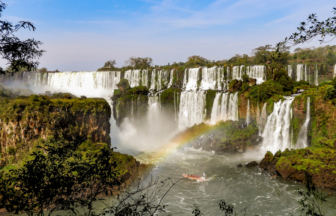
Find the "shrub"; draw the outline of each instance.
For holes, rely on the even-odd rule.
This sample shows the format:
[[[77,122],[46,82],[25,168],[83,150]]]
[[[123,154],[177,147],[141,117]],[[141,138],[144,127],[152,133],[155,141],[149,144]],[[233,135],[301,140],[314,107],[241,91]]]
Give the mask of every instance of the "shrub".
[[[325,92],[324,99],[329,100],[330,100],[336,97],[336,91],[334,87],[335,86],[329,85],[328,84],[325,90]]]
[[[243,74],[242,77],[242,79],[244,83],[248,83],[249,81],[249,76],[247,74]]]

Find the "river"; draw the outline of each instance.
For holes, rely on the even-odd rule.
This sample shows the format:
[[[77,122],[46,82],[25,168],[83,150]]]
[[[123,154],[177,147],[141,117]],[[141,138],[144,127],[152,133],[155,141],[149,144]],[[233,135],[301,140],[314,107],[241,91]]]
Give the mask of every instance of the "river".
[[[260,161],[264,154],[250,152],[242,155],[217,155],[211,152],[197,150],[190,148],[184,148],[171,151],[169,155],[162,156],[161,160],[151,172],[151,176],[158,177],[162,180],[169,177],[176,181],[181,178],[183,173],[196,174],[201,175],[205,170],[207,174],[208,180],[204,182],[199,182],[187,179],[183,179],[174,186],[164,199],[163,203],[168,205],[167,212],[176,215],[191,215],[194,205],[197,204],[204,215],[217,215],[221,213],[217,204],[219,200],[223,199],[228,203],[234,205],[237,211],[247,208],[247,215],[299,215],[300,206],[298,204],[299,197],[296,189],[306,189],[302,184],[282,179],[283,178],[271,179],[267,173],[263,172],[257,167],[247,168],[244,166],[240,168],[236,165],[242,163],[243,165],[253,160]],[[336,202],[335,196],[330,196],[324,207],[326,215],[335,215],[336,210],[335,206]],[[144,161],[148,157],[152,158],[151,154],[138,155],[138,159]],[[149,176],[146,181],[150,178]]]

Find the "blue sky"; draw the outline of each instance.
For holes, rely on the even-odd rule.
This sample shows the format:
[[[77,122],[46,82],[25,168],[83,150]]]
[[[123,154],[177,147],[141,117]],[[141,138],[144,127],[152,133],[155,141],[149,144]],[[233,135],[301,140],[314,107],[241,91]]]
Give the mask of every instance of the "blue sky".
[[[28,20],[33,22],[38,29],[33,33],[22,29],[18,35],[23,39],[32,37],[43,42],[42,48],[47,51],[40,60],[40,67],[46,67],[50,70],[74,71],[85,70],[95,70],[102,66],[104,62],[110,59],[115,59],[118,67],[124,65],[124,61],[132,56],[141,57],[152,57],[155,65],[184,61],[191,55],[199,55],[212,60],[220,60],[229,58],[236,54],[250,54],[252,49],[265,44],[275,44],[294,32],[299,23],[305,20],[309,14],[316,13],[322,20],[332,15],[332,8],[336,6],[335,0],[201,0],[88,0],[3,0],[9,6],[4,12],[2,18],[14,23],[21,20]],[[304,47],[319,46],[317,40],[302,46]],[[1,66],[5,66],[5,61],[0,61]],[[336,44],[336,40],[329,44]]]

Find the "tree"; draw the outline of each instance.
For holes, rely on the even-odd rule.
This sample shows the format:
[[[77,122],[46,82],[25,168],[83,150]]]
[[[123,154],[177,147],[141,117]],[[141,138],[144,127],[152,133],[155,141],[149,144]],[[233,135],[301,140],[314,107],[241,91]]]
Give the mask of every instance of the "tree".
[[[61,209],[68,210],[74,213],[78,207],[86,207],[90,216],[93,208],[92,203],[96,201],[99,195],[111,195],[113,191],[114,186],[120,185],[118,178],[120,174],[119,162],[115,156],[114,151],[106,146],[93,153],[82,151],[86,148],[76,151],[84,140],[78,140],[71,142],[67,142],[62,139],[58,140],[50,139],[44,147],[40,146],[40,151],[32,153],[33,159],[28,161],[22,168],[16,169],[4,174],[0,180],[0,208],[5,208],[8,212],[12,212],[16,214],[24,212],[30,215],[44,215],[46,209],[49,209],[49,216],[53,211]]]
[[[48,71],[46,67],[43,67],[37,70],[40,72],[47,72]]]
[[[18,30],[22,29],[26,29],[30,30],[35,31],[35,26],[31,22],[27,21],[20,21],[18,24],[14,25],[10,22],[6,20],[0,20],[0,53],[3,59],[8,61],[9,68],[14,72],[20,71],[21,68],[25,68],[29,71],[37,68],[39,64],[38,59],[42,56],[45,51],[43,50],[39,50],[39,46],[43,43],[34,39],[21,40],[14,35]],[[0,18],[2,13],[6,9],[7,5],[0,0]]]
[[[104,68],[115,68],[116,62],[116,60],[112,59],[114,60],[110,60],[106,62],[105,61]]]
[[[125,61],[126,66],[132,67],[135,68],[142,69],[147,68],[152,66],[152,62],[153,62],[152,58],[148,57],[143,57],[145,58],[139,57],[130,57],[129,59]]]
[[[317,16],[316,14],[312,14],[307,17],[307,22],[301,22],[299,27],[296,29],[299,31],[294,33],[288,37],[285,38],[285,40],[277,44],[277,52],[287,44],[289,44],[292,46],[311,41],[314,37],[321,36],[320,43],[326,43],[331,41],[327,41],[325,40],[329,37],[333,37],[332,40],[335,39],[336,35],[336,16],[332,17],[330,17],[324,21],[319,21]],[[333,14],[336,15],[336,8],[333,8]]]

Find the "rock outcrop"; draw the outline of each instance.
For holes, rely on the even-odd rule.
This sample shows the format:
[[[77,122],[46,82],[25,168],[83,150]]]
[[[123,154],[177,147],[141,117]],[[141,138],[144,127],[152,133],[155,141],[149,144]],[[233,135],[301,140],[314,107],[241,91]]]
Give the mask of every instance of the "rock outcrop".
[[[305,182],[305,172],[312,176],[312,180],[318,187],[331,189],[336,191],[336,172],[335,174],[336,159],[335,150],[326,148],[314,149],[305,148],[307,149],[289,150],[285,150],[284,152],[278,151],[274,156],[271,152],[267,152],[265,156],[260,163],[259,167],[272,175],[280,176],[285,179],[289,179],[301,182]]]
[[[46,139],[50,136],[58,137],[61,136],[68,140],[82,138],[91,140],[93,142],[98,142],[111,144],[109,133],[110,133],[110,125],[109,121],[111,114],[111,110],[109,105],[104,99],[50,99],[45,96],[40,96],[34,95],[25,99],[4,100],[0,101],[0,147],[2,165],[10,156],[14,157],[24,150],[33,148],[35,142],[40,139]]]

